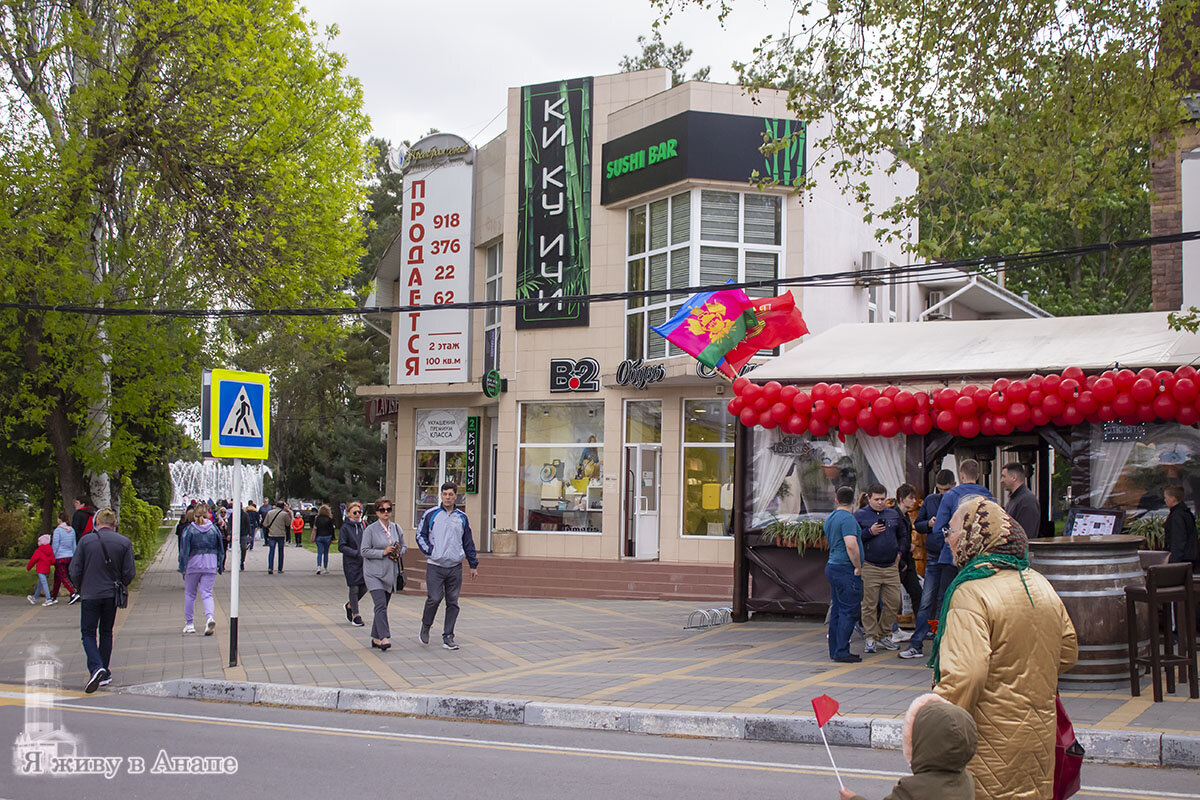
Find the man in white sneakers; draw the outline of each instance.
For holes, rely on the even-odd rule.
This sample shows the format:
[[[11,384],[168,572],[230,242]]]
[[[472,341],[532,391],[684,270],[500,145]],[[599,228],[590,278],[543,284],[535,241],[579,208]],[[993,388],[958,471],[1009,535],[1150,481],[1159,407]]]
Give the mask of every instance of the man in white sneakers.
[[[459,613],[458,599],[462,583],[462,559],[468,560],[470,578],[475,579],[478,574],[478,561],[469,521],[464,511],[455,507],[457,488],[455,483],[447,482],[440,485],[441,504],[427,511],[422,518],[416,537],[418,546],[427,558],[426,577],[427,596],[418,640],[423,645],[429,643],[429,633],[443,596],[447,604],[443,627],[443,647],[449,650],[460,649],[454,638],[454,626]]]

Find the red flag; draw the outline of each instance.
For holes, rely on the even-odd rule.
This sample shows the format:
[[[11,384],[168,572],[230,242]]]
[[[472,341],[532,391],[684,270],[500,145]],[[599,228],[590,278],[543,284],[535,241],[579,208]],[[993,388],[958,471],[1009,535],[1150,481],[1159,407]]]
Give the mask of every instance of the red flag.
[[[794,340],[809,332],[792,294],[790,290],[779,296],[752,300],[751,305],[758,324],[748,331],[743,339],[725,355],[724,360],[732,374],[736,374],[753,357],[761,350],[770,349]]]
[[[822,695],[812,699],[812,703],[817,721],[819,727],[823,727],[834,715],[838,713],[839,705],[837,701],[827,695]]]

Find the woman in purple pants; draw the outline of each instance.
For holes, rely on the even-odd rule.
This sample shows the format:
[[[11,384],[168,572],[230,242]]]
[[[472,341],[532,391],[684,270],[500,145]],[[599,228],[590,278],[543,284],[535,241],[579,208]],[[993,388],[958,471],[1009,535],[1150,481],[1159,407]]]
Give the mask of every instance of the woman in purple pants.
[[[216,576],[223,572],[226,551],[221,534],[208,518],[206,504],[200,503],[195,507],[194,520],[182,533],[179,545],[179,572],[185,576],[185,623],[183,633],[188,634],[197,632],[193,623],[196,596],[199,591],[207,619],[204,635],[212,635],[215,628],[214,613],[213,588]]]

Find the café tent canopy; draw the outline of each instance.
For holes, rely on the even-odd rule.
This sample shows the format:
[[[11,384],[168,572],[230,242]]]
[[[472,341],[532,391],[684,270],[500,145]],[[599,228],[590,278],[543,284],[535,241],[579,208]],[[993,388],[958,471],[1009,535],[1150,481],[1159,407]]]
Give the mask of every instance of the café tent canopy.
[[[1200,362],[1200,335],[1169,329],[1167,311],[1130,314],[993,320],[843,324],[809,338],[748,374],[757,383],[773,380],[783,383],[810,384],[822,381],[883,383],[1006,377],[1059,372],[1072,365],[1090,373],[1119,368],[1172,368]]]

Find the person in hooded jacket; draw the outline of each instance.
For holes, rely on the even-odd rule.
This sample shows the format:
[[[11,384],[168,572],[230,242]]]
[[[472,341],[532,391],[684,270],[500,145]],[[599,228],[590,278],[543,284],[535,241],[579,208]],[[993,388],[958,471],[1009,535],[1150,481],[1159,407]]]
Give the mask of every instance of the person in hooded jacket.
[[[359,602],[367,592],[363,571],[363,562],[359,550],[366,525],[362,520],[363,507],[359,501],[353,501],[346,508],[346,518],[341,527],[338,539],[338,549],[342,556],[342,566],[350,597],[344,607],[348,622],[357,627],[362,627],[364,623],[359,613]]]
[[[184,613],[185,619],[184,634],[196,633],[193,621],[195,601],[198,589],[206,615],[205,636],[212,635],[215,629],[213,591],[216,575],[222,573],[224,568],[226,549],[221,533],[207,517],[208,508],[201,502],[195,509],[194,520],[180,536],[178,570],[185,578]]]
[[[1168,485],[1164,491],[1164,496],[1169,512],[1164,525],[1164,547],[1168,550],[1170,563],[1191,562],[1194,572],[1200,572],[1200,540],[1197,535],[1196,519],[1184,501],[1183,487],[1178,485]]]
[[[975,800],[974,780],[965,767],[975,754],[978,740],[977,727],[970,714],[935,694],[925,694],[915,699],[907,712],[902,729],[904,754],[910,764],[913,774],[900,779],[884,800]],[[841,789],[841,800],[866,800],[850,790]]]

